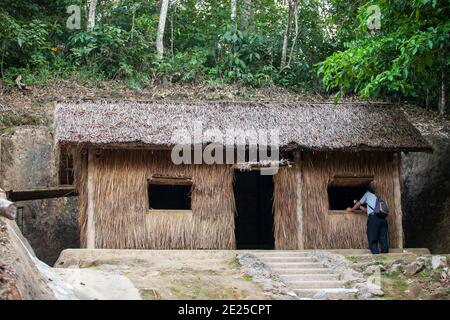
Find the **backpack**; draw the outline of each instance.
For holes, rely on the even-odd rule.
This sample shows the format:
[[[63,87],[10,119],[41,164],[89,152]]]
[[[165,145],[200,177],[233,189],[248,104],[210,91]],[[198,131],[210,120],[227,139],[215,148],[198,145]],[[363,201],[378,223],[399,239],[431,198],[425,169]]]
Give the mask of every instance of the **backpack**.
[[[370,205],[369,207],[373,210],[374,214],[381,218],[386,218],[389,214],[389,209],[385,201],[377,197],[375,208],[372,208]]]

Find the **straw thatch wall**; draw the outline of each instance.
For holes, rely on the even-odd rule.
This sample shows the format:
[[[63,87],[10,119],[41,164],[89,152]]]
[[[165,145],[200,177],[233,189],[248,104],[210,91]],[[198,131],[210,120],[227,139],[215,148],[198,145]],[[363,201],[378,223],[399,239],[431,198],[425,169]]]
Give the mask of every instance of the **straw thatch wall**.
[[[343,213],[331,214],[328,208],[327,186],[330,178],[336,175],[359,175],[363,176],[374,175],[374,185],[380,197],[386,201],[392,212],[389,217],[389,239],[391,247],[397,247],[399,235],[397,225],[398,217],[401,213],[396,205],[394,200],[397,163],[391,153],[372,152],[346,153],[333,152],[323,153],[305,152],[302,166],[303,174],[302,203],[303,201],[304,244],[307,249],[313,248],[317,249],[336,248],[367,248],[366,228],[367,218],[365,214]]]
[[[274,218],[274,227],[275,249],[283,250],[298,249],[299,246],[298,241],[297,206],[297,183],[295,171],[299,169],[295,166],[293,167],[281,167],[278,172],[274,177],[274,194],[273,198]]]
[[[133,150],[104,150],[98,155],[91,156],[89,166],[87,153],[77,149],[76,166],[76,179],[80,200],[81,245],[86,246],[88,198],[87,193],[88,174],[92,177],[93,208],[95,219],[95,248],[199,249],[235,249],[234,221],[235,209],[233,186],[233,168],[225,165],[172,165],[169,151]],[[372,152],[343,153],[339,152],[303,152],[303,160],[291,167],[281,167],[274,177],[274,236],[276,249],[294,249],[367,248],[366,231],[367,218],[364,214],[332,213],[328,210],[327,186],[332,176],[372,175],[379,195],[385,199],[393,212],[389,218],[389,235],[391,246],[396,247],[399,242],[398,222],[401,213],[394,199],[397,164],[392,153]],[[147,180],[153,176],[161,176],[191,178],[193,183],[192,198],[192,214],[186,213],[153,212],[148,210]],[[299,235],[299,219],[302,219],[302,234]],[[298,184],[301,180],[302,193],[298,192]],[[299,204],[303,215],[299,217]],[[88,151],[93,155],[96,151]]]
[[[220,249],[235,249],[234,226],[234,217],[233,172],[230,166],[182,166],[173,165],[170,159],[170,153],[166,151],[134,150],[103,150],[99,156],[94,156],[93,161],[89,163],[89,174],[92,174],[93,184],[93,205],[95,220],[95,247],[100,248],[197,249],[201,248]],[[191,178],[193,182],[192,199],[192,214],[186,213],[154,212],[148,211],[147,179],[154,175],[161,176]],[[77,178],[81,200],[80,220],[83,243],[86,246],[86,190],[86,168],[82,167],[82,172]]]

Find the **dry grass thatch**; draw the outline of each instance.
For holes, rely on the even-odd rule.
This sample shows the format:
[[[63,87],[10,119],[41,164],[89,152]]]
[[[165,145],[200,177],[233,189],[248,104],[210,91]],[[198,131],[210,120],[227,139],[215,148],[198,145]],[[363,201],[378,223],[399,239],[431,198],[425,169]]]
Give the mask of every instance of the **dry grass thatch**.
[[[55,121],[56,125],[55,136],[58,142],[68,144],[80,144],[102,146],[132,145],[146,147],[152,146],[156,148],[169,147],[178,142],[172,140],[173,133],[178,129],[185,129],[192,133],[197,122],[202,122],[203,130],[218,129],[225,133],[226,129],[253,130],[263,130],[279,129],[280,146],[298,147],[316,150],[364,150],[371,149],[415,151],[430,150],[430,146],[410,123],[399,109],[393,106],[358,103],[343,103],[336,106],[326,103],[293,102],[289,103],[213,102],[192,102],[182,101],[148,102],[126,101],[114,102],[96,101],[58,103],[55,110]],[[192,141],[193,144],[207,144],[215,141],[206,139],[199,141]]]
[[[309,152],[304,154],[303,169],[303,190],[302,194],[305,248],[325,249],[334,248],[367,248],[366,225],[367,217],[363,214],[330,214],[328,208],[327,186],[330,178],[336,175],[358,175],[365,176],[374,175],[374,185],[379,196],[387,202],[393,212],[389,217],[389,239],[391,246],[396,247],[398,242],[397,225],[396,218],[402,212],[394,212],[396,207],[394,203],[394,184],[396,165],[392,154],[379,152],[343,153],[317,153]]]
[[[99,248],[197,249],[205,248],[212,249],[235,249],[234,222],[233,170],[228,166],[178,166],[171,164],[170,153],[163,151],[120,151],[104,150],[100,156],[95,156],[91,167],[94,187],[95,246]],[[193,182],[192,197],[192,214],[185,215],[165,213],[156,213],[148,210],[147,180],[152,176],[161,176],[191,178]],[[82,200],[81,215],[82,233],[86,231],[84,227],[86,219],[85,200]],[[81,199],[86,199],[85,193],[80,193]],[[81,174],[80,180],[85,178],[85,174]]]

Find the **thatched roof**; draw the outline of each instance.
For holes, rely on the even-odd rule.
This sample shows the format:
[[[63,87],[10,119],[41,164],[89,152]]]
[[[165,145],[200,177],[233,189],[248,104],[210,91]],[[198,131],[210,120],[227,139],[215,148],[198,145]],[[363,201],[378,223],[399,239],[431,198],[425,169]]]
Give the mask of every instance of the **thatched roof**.
[[[151,102],[123,101],[76,101],[56,103],[55,118],[56,125],[55,134],[57,142],[64,144],[88,145],[101,147],[124,146],[165,148],[173,145],[172,134],[178,129],[192,130],[194,122],[202,122],[203,130],[216,129],[224,131],[231,128],[246,130],[270,129],[278,128],[280,134],[279,138],[282,146],[316,150],[379,150],[428,151],[432,149],[420,134],[407,120],[402,112],[396,106],[364,103],[343,103],[335,105],[331,103],[296,102],[292,103],[218,102],[155,101]]]

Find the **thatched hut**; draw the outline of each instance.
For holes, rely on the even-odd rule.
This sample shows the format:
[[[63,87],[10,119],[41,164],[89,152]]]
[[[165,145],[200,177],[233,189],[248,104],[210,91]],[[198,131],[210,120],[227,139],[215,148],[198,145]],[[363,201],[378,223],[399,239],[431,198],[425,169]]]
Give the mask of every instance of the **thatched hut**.
[[[266,248],[285,249],[366,248],[366,215],[356,213],[347,213],[344,209],[362,196],[368,183],[373,182],[380,195],[390,206],[392,213],[389,217],[389,236],[391,247],[403,247],[400,179],[400,152],[430,152],[430,146],[395,106],[363,103],[320,104],[306,103],[193,102],[79,101],[57,103],[55,111],[55,138],[59,145],[72,150],[75,158],[75,182],[80,198],[81,244],[90,248],[202,249]],[[205,129],[224,130],[231,127],[241,129],[267,129],[276,127],[279,131],[280,168],[275,176],[263,176],[258,173],[258,163],[249,164],[244,172],[239,166],[228,164],[174,164],[171,160],[172,134],[181,127],[191,130],[194,123],[201,121]],[[213,141],[193,138],[192,145],[204,148]]]

